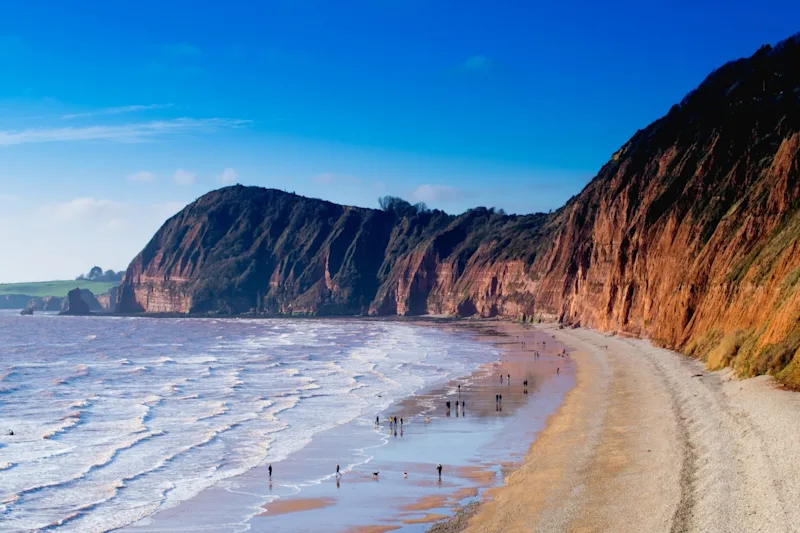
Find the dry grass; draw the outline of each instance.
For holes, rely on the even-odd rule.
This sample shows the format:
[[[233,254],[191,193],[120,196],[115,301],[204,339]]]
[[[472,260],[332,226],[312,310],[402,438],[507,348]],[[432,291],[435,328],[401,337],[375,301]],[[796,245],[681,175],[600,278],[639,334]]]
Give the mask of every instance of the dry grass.
[[[713,329],[703,333],[698,337],[690,339],[684,350],[685,354],[702,360],[706,360],[709,353],[721,340],[723,337],[723,333],[719,330]]]
[[[797,351],[800,350],[800,327],[797,327],[787,336],[780,342],[767,345],[762,348],[753,362],[753,369],[756,374],[760,374],[769,373],[775,375],[779,380],[783,372],[796,358]]]
[[[724,335],[722,338],[707,354],[706,360],[707,368],[711,370],[718,370],[729,366],[741,347],[750,335],[746,330],[735,330]]]
[[[792,389],[800,391],[800,348],[794,353],[792,361],[782,370],[776,374],[776,378],[778,379],[788,387]]]

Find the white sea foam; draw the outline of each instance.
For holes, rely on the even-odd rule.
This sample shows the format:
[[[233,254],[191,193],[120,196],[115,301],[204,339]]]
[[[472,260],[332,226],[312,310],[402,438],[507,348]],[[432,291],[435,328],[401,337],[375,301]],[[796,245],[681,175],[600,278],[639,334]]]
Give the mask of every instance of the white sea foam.
[[[0,420],[16,433],[13,437],[0,436],[0,520],[8,530],[106,531],[126,525],[185,500],[214,485],[297,452],[318,433],[362,417],[369,421],[393,402],[425,387],[465,374],[491,358],[484,345],[423,328],[391,323],[324,321],[251,321],[130,319],[70,321],[68,331],[58,318],[32,321],[3,320],[0,315],[0,335],[9,351],[0,374]],[[370,460],[369,446],[352,453],[345,469]],[[95,342],[76,344],[92,335]],[[450,350],[458,350],[458,357],[449,357]],[[302,483],[319,483],[318,476]]]

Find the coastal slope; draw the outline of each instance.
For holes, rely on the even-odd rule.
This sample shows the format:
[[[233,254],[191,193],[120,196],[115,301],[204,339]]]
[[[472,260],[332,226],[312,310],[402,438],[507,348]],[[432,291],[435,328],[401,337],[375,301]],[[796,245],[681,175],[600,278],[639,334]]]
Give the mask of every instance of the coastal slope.
[[[800,387],[800,72],[800,39],[793,37],[774,47],[764,46],[752,56],[723,65],[660,119],[634,135],[581,192],[555,213],[511,217],[493,209],[477,208],[455,216],[395,201],[382,211],[348,207],[273,190],[236,186],[208,193],[167,222],[129,266],[116,303],[119,312],[420,315],[425,313],[523,319],[546,317],[608,331],[647,337],[657,343],[707,360],[713,369],[730,365],[743,375],[773,373],[789,386]]]

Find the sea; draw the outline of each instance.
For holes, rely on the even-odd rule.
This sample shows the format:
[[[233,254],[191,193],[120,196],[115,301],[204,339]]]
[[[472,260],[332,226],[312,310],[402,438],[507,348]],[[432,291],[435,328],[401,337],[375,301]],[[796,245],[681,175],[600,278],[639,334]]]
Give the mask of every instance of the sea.
[[[464,334],[399,322],[324,319],[189,319],[102,317],[64,317],[45,313],[27,317],[0,310],[0,530],[104,532],[142,522],[153,515],[191,499],[210,487],[236,486],[236,480],[256,468],[286,460],[305,449],[318,434],[347,424],[352,427],[356,444],[335,452],[344,471],[369,461],[375,450],[388,443],[385,435],[374,428],[374,419],[388,407],[427,389],[445,385],[499,359],[499,351]],[[325,481],[311,470],[307,478],[294,481],[295,492]]]

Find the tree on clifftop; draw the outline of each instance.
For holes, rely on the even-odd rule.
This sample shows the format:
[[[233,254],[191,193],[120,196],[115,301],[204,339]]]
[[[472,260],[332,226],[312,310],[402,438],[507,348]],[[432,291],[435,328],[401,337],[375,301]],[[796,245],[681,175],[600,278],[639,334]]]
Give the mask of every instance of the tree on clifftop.
[[[428,211],[428,207],[423,201],[413,205],[401,198],[390,196],[383,196],[378,199],[379,205],[381,209],[387,212],[393,213],[397,216],[412,216],[419,213],[423,213]]]
[[[93,266],[90,270],[86,278],[91,281],[100,281],[103,277],[103,271],[101,267],[97,266]]]
[[[76,281],[88,281],[109,282],[113,283],[122,281],[122,271],[116,272],[110,269],[104,272],[102,268],[98,266],[93,266],[87,275],[82,274],[76,277]]]

